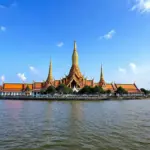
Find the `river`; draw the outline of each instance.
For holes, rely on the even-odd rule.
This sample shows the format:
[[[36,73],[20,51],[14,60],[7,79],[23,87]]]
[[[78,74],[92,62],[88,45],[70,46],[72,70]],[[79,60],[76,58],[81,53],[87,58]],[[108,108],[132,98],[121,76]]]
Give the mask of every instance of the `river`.
[[[52,102],[44,101],[30,101],[0,100],[0,150],[150,150],[150,100],[139,100],[117,101],[101,101],[97,102],[91,101],[56,101]]]

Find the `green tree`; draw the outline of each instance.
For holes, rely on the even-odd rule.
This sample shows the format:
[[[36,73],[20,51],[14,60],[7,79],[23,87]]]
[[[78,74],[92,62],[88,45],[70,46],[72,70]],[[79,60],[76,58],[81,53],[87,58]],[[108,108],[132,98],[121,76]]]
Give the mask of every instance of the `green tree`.
[[[111,90],[107,89],[109,90],[106,90],[107,95],[108,94],[111,94]]]
[[[66,86],[64,89],[63,93],[66,94],[72,94],[73,92],[74,91],[70,88]]]
[[[61,94],[69,94],[73,93],[72,89],[63,84],[60,84],[56,89],[57,92]]]
[[[88,94],[92,93],[92,88],[89,86],[84,86],[79,92],[79,94]]]
[[[46,93],[50,94],[54,94],[56,91],[55,87],[54,86],[50,86],[46,89]]]
[[[143,92],[146,96],[147,95],[150,93],[150,91],[147,90],[143,88],[140,89],[142,93]]]
[[[100,94],[105,94],[105,90],[100,86],[100,88],[99,86]]]
[[[116,93],[121,95],[124,94],[128,94],[128,93],[124,88],[120,87],[118,87],[116,91]]]
[[[104,89],[100,86],[96,86],[92,88],[91,91],[92,94],[104,94],[105,93]]]
[[[82,88],[79,92],[79,94],[104,94],[105,92],[103,88],[99,86],[92,87],[88,86],[86,86]]]
[[[45,89],[41,89],[40,92],[41,95],[46,94],[46,90]]]
[[[100,92],[100,87],[98,86],[94,86],[96,87],[92,88],[92,93],[95,94],[99,94]]]
[[[60,84],[56,89],[57,92],[62,94],[64,90],[65,86],[64,84]]]

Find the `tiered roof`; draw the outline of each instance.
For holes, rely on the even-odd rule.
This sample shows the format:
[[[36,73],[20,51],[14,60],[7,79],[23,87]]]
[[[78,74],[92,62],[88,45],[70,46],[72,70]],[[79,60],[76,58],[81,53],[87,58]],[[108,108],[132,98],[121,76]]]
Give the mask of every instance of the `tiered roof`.
[[[115,86],[112,84],[105,84],[104,89],[107,90],[111,90],[113,93],[116,89]]]
[[[137,87],[135,83],[133,84],[114,84],[116,88],[122,87],[123,88],[129,93],[137,93],[141,92]]]

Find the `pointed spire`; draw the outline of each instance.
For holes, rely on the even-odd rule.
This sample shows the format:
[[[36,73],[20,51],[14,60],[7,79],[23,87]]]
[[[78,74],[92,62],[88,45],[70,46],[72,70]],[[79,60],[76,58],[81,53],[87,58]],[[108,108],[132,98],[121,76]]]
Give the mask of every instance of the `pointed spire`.
[[[101,71],[100,80],[103,79],[104,79],[103,71],[103,67],[101,63]]]
[[[76,41],[74,41],[74,51],[78,50],[77,49]]]
[[[72,65],[74,65],[78,66],[78,57],[77,48],[76,41],[74,41],[74,48],[72,56]]]
[[[101,63],[101,67],[100,80],[100,84],[101,86],[105,85],[105,82],[103,72],[103,67]]]
[[[49,82],[53,80],[52,71],[52,62],[50,58],[50,63],[48,76],[47,81]]]

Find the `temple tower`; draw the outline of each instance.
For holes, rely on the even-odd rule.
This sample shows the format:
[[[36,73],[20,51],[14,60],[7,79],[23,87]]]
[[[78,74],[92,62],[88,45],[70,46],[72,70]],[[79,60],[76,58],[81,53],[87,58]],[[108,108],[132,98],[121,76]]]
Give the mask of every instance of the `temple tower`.
[[[103,70],[103,66],[101,65],[100,80],[99,83],[100,86],[105,86],[106,84],[104,78]]]
[[[74,41],[74,45],[72,57],[72,65],[69,73],[67,77],[66,76],[67,86],[73,88],[75,87],[76,88],[82,87],[83,82],[84,78],[80,71],[78,60],[78,55],[76,41]]]
[[[73,77],[74,74],[77,78],[83,78],[83,77],[80,71],[78,60],[78,55],[76,41],[74,41],[74,47],[72,57],[72,66],[69,73],[68,77],[71,78]]]
[[[49,83],[53,81],[52,70],[52,61],[50,59],[50,63],[48,76],[46,81],[48,82],[46,83]]]
[[[72,56],[72,65],[74,65],[78,66],[78,57],[77,48],[76,41],[74,41],[74,48]]]

